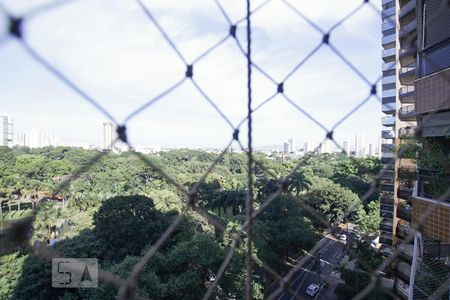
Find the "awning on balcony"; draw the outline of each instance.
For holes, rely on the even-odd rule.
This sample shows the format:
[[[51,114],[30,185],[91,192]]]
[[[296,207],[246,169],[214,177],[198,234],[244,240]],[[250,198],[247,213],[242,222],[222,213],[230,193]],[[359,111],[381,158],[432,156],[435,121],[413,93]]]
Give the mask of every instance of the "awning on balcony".
[[[422,121],[422,137],[450,136],[450,111],[445,112],[437,113],[423,116]]]

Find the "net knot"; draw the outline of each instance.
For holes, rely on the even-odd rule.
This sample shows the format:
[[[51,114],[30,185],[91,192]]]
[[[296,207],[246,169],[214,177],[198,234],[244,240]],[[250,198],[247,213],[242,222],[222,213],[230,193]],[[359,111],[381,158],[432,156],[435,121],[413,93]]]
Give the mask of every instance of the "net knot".
[[[193,77],[193,65],[187,65],[187,68],[185,73],[186,77],[191,78]]]
[[[21,37],[22,39],[22,26],[23,20],[22,18],[10,17],[9,20],[9,33],[14,36],[20,39]]]
[[[230,28],[229,32],[230,36],[233,36],[231,37],[236,38],[236,32],[237,26],[235,25],[231,25]]]
[[[283,93],[284,91],[284,83],[282,82],[278,84],[277,87],[277,93]]]
[[[116,131],[118,135],[118,138],[125,143],[127,143],[127,142],[126,126],[125,125],[121,125],[117,127]]]

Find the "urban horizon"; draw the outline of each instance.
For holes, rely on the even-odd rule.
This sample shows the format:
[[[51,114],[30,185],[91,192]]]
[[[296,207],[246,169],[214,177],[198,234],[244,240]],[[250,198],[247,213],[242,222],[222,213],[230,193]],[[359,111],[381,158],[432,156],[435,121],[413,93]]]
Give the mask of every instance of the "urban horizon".
[[[78,147],[86,149],[111,149],[108,145],[112,145],[120,151],[124,151],[129,147],[120,141],[113,143],[116,135],[114,124],[110,122],[104,121],[99,124],[98,139],[98,143],[91,143],[84,141],[69,141],[64,138],[64,134],[62,130],[45,131],[38,126],[32,126],[30,130],[26,131],[19,131],[15,130],[16,126],[14,119],[10,114],[0,114],[1,122],[0,126],[4,128],[5,124],[9,124],[8,141],[7,143],[4,138],[4,129],[0,130],[2,146],[25,146],[31,148],[39,148],[49,146],[53,146]],[[351,138],[343,140],[338,146],[333,142],[329,140],[320,140],[316,139],[310,140],[290,137],[287,141],[280,141],[279,144],[261,145],[255,144],[255,150],[269,152],[280,152],[297,154],[300,152],[334,153],[344,151],[357,157],[374,156],[379,156],[381,153],[381,137],[378,137],[366,140],[364,133],[358,133]],[[145,149],[151,149],[150,152],[158,152],[162,150],[175,149],[220,150],[222,147],[212,145],[208,146],[171,145],[167,145],[160,143],[136,143],[135,148],[145,153]],[[112,127],[105,130],[105,124]],[[240,151],[234,147],[230,147],[235,151]]]

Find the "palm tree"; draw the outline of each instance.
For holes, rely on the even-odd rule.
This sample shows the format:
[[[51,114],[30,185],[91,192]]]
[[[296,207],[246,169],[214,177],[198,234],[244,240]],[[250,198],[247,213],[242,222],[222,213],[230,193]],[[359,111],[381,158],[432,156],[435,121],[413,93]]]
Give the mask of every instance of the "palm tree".
[[[312,183],[311,181],[305,173],[301,170],[298,170],[292,174],[289,181],[288,192],[292,193],[293,191],[298,198],[301,192],[308,190]]]

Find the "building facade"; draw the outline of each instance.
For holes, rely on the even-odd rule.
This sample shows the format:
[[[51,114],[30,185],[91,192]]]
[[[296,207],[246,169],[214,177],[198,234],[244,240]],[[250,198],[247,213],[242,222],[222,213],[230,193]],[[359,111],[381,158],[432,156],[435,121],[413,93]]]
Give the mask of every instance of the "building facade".
[[[394,293],[401,299],[426,299],[449,278],[450,270],[450,109],[450,6],[441,0],[382,0],[383,10],[382,36],[383,51],[382,110],[386,115],[382,120],[382,161],[384,173],[381,177],[379,186],[381,207],[380,241],[388,252],[396,249],[399,253],[393,265]],[[448,300],[448,291],[444,292],[444,298]]]
[[[114,131],[114,127],[113,123],[109,122],[104,122],[102,125],[102,149],[105,150],[112,150],[114,142],[114,134],[113,136]]]
[[[14,124],[13,120],[11,116],[4,114],[6,115],[0,115],[0,146],[9,146],[9,147],[13,146],[14,140]]]

